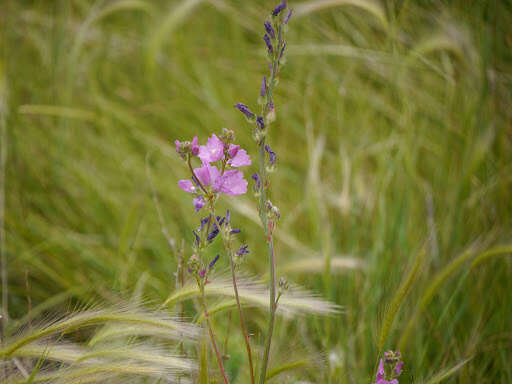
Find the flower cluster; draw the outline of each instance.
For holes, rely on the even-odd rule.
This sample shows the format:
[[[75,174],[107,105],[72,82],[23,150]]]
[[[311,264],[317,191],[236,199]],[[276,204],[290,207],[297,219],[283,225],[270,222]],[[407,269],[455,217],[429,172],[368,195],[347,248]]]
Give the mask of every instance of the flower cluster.
[[[401,361],[401,353],[398,351],[389,351],[384,353],[384,359],[380,360],[378,369],[376,377],[376,384],[399,384],[398,378],[401,374],[403,365],[403,361]]]
[[[188,163],[191,174],[189,179],[179,180],[178,185],[182,190],[195,195],[193,201],[196,211],[199,211],[208,201],[212,201],[215,197],[222,193],[232,196],[243,194],[247,191],[247,183],[242,172],[236,168],[251,165],[251,159],[245,150],[240,148],[240,146],[233,143],[234,136],[232,131],[224,129],[220,138],[214,134],[208,139],[206,145],[198,145],[197,135],[191,142],[181,142],[176,139],[175,144],[177,153]],[[196,168],[192,168],[191,160],[194,156],[201,160],[201,167]]]

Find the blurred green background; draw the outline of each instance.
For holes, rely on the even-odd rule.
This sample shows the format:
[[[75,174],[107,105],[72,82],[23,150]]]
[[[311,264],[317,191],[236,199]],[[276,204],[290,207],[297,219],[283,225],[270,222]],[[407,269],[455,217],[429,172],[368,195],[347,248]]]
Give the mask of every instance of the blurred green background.
[[[510,252],[512,220],[512,5],[510,1],[330,1],[289,2],[295,10],[288,34],[288,53],[275,98],[278,118],[268,138],[279,159],[279,169],[272,177],[272,198],[282,212],[277,239],[278,269],[290,279],[345,307],[343,314],[329,318],[303,317],[279,321],[272,364],[286,359],[292,350],[316,361],[274,382],[360,383],[370,381],[378,354],[377,341],[384,312],[409,269],[423,249],[426,255],[418,278],[394,321],[385,347],[395,349],[411,317],[414,324],[402,350],[406,366],[401,382],[417,382],[465,359],[474,358],[447,382],[512,383],[512,262]],[[267,71],[262,41],[262,23],[274,1],[202,0],[160,1],[4,0],[0,6],[0,45],[1,121],[6,132],[1,144],[7,151],[5,167],[5,247],[9,276],[9,312],[12,319],[27,314],[27,275],[32,307],[53,299],[51,310],[65,311],[67,299],[86,300],[92,292],[108,302],[129,296],[142,275],[148,276],[143,295],[159,304],[173,291],[176,265],[152,199],[151,180],[169,233],[176,243],[191,243],[200,215],[193,213],[191,199],[175,183],[187,173],[171,143],[198,135],[201,141],[225,127],[235,130],[238,142],[255,156],[250,127],[233,105],[240,101],[255,107],[262,75]],[[264,275],[267,258],[251,194],[221,203],[230,209],[252,251],[242,269],[249,274]],[[251,310],[249,328],[258,335],[266,314]],[[235,340],[229,370],[244,359],[242,343]],[[479,264],[471,264],[483,252],[498,248]],[[444,269],[468,248],[472,255]],[[220,334],[225,317],[219,317]]]

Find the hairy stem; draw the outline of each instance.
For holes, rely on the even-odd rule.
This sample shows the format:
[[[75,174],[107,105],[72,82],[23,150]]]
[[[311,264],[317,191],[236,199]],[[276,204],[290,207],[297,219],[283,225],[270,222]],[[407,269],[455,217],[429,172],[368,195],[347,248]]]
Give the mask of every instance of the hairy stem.
[[[226,374],[223,363],[221,355],[217,346],[216,340],[214,334],[208,311],[207,306],[204,289],[204,287],[198,280],[198,285],[200,289],[201,295],[201,301],[205,315],[205,317],[212,345],[214,349],[217,359],[220,370],[224,380],[225,384],[229,384],[229,380]]]

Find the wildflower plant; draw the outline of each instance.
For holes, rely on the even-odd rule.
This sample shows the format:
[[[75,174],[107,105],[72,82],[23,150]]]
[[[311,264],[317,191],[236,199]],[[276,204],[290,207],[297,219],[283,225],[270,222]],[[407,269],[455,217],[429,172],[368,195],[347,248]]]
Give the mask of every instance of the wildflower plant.
[[[403,361],[401,361],[401,353],[398,351],[389,351],[384,353],[384,359],[380,359],[378,368],[376,376],[376,384],[399,384],[398,378],[402,371],[403,365]]]
[[[206,211],[206,216],[201,220],[198,228],[193,231],[195,240],[193,246],[194,252],[188,261],[188,271],[194,278],[200,291],[201,303],[212,346],[217,358],[217,362],[225,383],[229,383],[209,315],[205,294],[205,287],[209,282],[209,277],[221,255],[217,255],[212,259],[207,259],[204,251],[220,233],[231,268],[232,281],[243,337],[246,345],[251,383],[255,383],[256,377],[254,372],[253,355],[238,291],[236,269],[249,250],[247,244],[236,245],[236,235],[242,230],[232,227],[230,212],[226,210],[225,217],[218,214],[216,205],[221,195],[237,196],[247,193],[248,184],[243,169],[253,163],[247,151],[235,143],[235,136],[233,130],[223,129],[221,135],[212,134],[204,145],[199,145],[197,135],[190,141],[175,141],[176,151],[188,166],[189,177],[179,181],[178,186],[184,191],[193,195],[193,206],[196,212]],[[271,184],[269,174],[275,170],[277,165],[277,156],[267,142],[267,135],[276,116],[273,94],[283,62],[286,45],[284,37],[288,23],[292,15],[292,9],[288,10],[286,0],[282,0],[272,11],[269,20],[265,21],[263,39],[267,49],[269,73],[263,77],[259,94],[260,114],[254,113],[248,105],[239,102],[235,106],[253,126],[252,135],[257,147],[258,172],[252,174],[254,196],[258,199],[258,209],[268,253],[268,261],[270,276],[268,327],[262,360],[260,364],[259,383],[265,383],[269,358],[278,300],[288,288],[288,282],[282,278],[278,286],[276,279],[276,267],[273,234],[280,216],[280,211],[270,199]]]

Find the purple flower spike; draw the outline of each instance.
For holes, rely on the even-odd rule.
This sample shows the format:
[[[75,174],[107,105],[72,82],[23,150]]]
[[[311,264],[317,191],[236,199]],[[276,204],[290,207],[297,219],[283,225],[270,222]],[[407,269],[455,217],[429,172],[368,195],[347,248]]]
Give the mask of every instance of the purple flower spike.
[[[282,2],[278,5],[276,6],[272,12],[272,15],[275,16],[279,15],[280,12],[286,8],[286,0],[282,0]]]
[[[246,193],[247,191],[247,181],[243,177],[243,173],[237,170],[228,170],[221,176],[216,179],[213,185],[213,190],[224,193],[231,196],[234,196]]]
[[[236,252],[236,256],[241,256],[245,254],[249,254],[248,245],[244,245],[246,246],[241,246],[240,249]]]
[[[269,53],[272,54],[273,52],[273,47],[270,38],[266,33],[263,38],[267,46]]]
[[[261,116],[257,116],[256,121],[257,126],[262,130],[263,130],[265,126],[263,117]]]
[[[224,144],[214,133],[209,139],[208,137],[208,142],[206,146],[199,146],[199,157],[203,163],[209,163],[218,161],[222,158],[224,149]]]
[[[205,204],[206,203],[203,197],[204,196],[200,196],[193,199],[193,203],[196,211],[197,213]]]
[[[293,11],[291,8],[288,12],[288,13],[283,22],[285,23],[283,24],[287,24],[289,21],[292,15]]]
[[[260,95],[261,97],[265,97],[267,92],[267,83],[266,76],[263,77],[261,88],[260,91]]]
[[[246,117],[250,119],[254,118],[254,113],[251,112],[248,106],[242,103],[237,103],[235,106],[239,111],[243,113]]]
[[[276,154],[274,153],[268,145],[265,145],[265,149],[269,155],[269,160],[271,165],[274,165],[277,158]]]
[[[211,270],[215,265],[218,260],[219,260],[220,256],[221,255],[217,254],[214,259],[210,262],[208,268]]]
[[[275,37],[275,33],[271,23],[269,21],[265,21],[264,23],[265,29],[268,34],[273,40]]]
[[[241,230],[239,229],[232,229],[230,232],[230,234],[237,234],[241,232]]]

